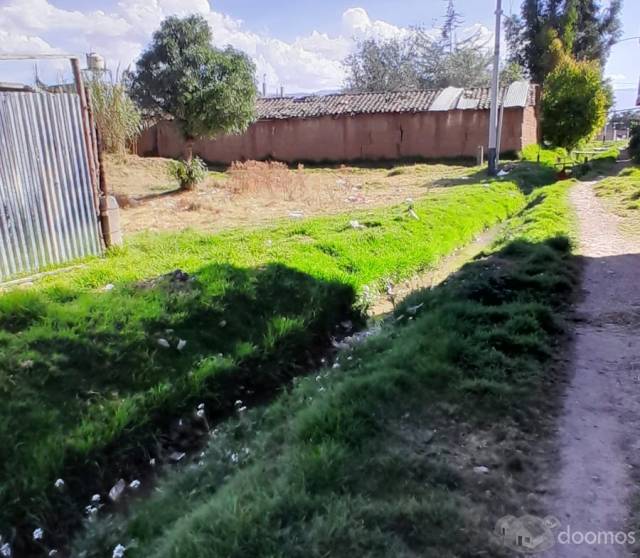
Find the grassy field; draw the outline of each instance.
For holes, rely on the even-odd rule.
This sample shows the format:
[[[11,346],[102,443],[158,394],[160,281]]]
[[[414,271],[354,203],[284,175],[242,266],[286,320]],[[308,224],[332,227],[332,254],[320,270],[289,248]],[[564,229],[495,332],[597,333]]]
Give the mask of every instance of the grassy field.
[[[128,234],[144,231],[162,232],[189,229],[214,232],[240,227],[255,228],[271,224],[275,219],[290,220],[385,207],[403,202],[407,198],[419,198],[429,191],[472,180],[480,169],[461,162],[446,164],[401,164],[389,168],[378,165],[365,166],[301,167],[292,169],[281,163],[248,162],[234,165],[223,171],[210,171],[206,180],[193,192],[179,192],[177,182],[169,178],[167,172],[168,159],[129,156],[125,158],[110,157],[107,161],[107,173],[110,187],[120,201],[123,230]]]
[[[561,326],[559,318],[576,285],[577,269],[570,254],[572,221],[566,197],[570,182],[566,181],[532,191],[525,209],[510,222],[495,248],[437,288],[413,294],[375,336],[339,355],[337,365],[303,378],[272,404],[228,421],[212,433],[209,446],[196,463],[162,480],[149,498],[133,506],[127,515],[109,516],[91,524],[74,546],[74,555],[90,557],[107,556],[118,543],[127,547],[126,557],[185,558],[266,556],[297,557],[352,556],[507,556],[488,536],[497,516],[519,511],[521,502],[508,504],[506,495],[522,482],[528,466],[527,440],[537,437],[542,414],[552,395],[546,388]]]
[[[521,209],[526,197],[514,181],[505,180],[449,187],[416,200],[410,213],[408,204],[342,216],[311,219],[251,232],[238,230],[214,236],[194,232],[134,236],[125,247],[63,275],[46,278],[33,287],[11,291],[0,295],[0,436],[1,440],[0,533],[6,539],[18,528],[17,550],[39,525],[48,529],[42,545],[52,545],[71,523],[78,522],[90,497],[149,459],[149,437],[198,402],[206,402],[211,417],[231,412],[235,400],[280,384],[308,367],[315,347],[324,347],[339,321],[354,316],[366,286],[376,292],[389,279],[405,277],[435,263],[441,256],[470,241],[475,234]],[[66,482],[62,491],[53,486],[58,476]],[[188,274],[162,276],[179,268]],[[139,463],[130,463],[132,453]]]

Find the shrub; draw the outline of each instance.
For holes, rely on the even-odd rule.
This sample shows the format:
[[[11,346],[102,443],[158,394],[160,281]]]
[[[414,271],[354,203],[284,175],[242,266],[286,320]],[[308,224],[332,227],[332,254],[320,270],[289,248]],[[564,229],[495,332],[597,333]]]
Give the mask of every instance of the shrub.
[[[629,144],[628,150],[631,157],[636,163],[640,164],[640,124],[635,123],[631,128]]]
[[[192,190],[196,185],[204,180],[207,174],[207,166],[199,157],[195,157],[188,161],[171,161],[169,168],[169,173],[171,177],[176,179],[180,184],[181,189],[186,190]]]
[[[554,145],[571,151],[583,141],[589,141],[604,125],[608,108],[611,103],[611,92],[603,82],[599,63],[595,61],[579,61],[562,51],[559,45],[557,54],[558,58],[557,64],[545,81],[542,102],[542,124],[544,137]]]

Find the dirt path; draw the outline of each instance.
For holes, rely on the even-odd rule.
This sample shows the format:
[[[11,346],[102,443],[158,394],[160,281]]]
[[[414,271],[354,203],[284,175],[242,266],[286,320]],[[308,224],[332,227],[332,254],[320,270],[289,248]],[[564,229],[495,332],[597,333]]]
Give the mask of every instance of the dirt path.
[[[633,477],[640,447],[640,381],[640,340],[638,336],[640,321],[640,241],[623,236],[619,230],[618,218],[607,211],[593,192],[593,183],[584,182],[575,186],[571,194],[571,200],[579,219],[580,253],[584,258],[583,295],[577,309],[570,379],[559,424],[557,445],[559,461],[556,465],[555,484],[548,499],[547,508],[560,522],[556,535],[563,534],[551,551],[543,556],[569,558],[622,558],[634,555],[630,544],[612,544],[610,533],[629,532],[630,500],[636,488]],[[629,539],[627,535],[618,534],[618,543]]]

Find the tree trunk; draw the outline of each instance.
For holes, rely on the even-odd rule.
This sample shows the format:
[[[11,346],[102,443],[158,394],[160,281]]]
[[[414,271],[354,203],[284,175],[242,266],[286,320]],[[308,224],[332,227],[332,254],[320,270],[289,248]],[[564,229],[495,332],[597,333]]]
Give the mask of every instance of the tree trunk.
[[[183,157],[186,163],[190,164],[193,158],[193,154],[194,138],[186,138],[183,153]]]
[[[183,158],[188,168],[191,164],[193,159],[193,154],[194,138],[188,137],[185,140],[185,144],[183,154]],[[181,190],[189,191],[194,189],[196,185],[194,181],[185,181],[181,183]]]

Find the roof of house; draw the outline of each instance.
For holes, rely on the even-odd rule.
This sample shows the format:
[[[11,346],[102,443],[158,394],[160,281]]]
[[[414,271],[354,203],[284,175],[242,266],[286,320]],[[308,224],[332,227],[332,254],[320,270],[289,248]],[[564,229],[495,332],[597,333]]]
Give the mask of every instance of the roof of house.
[[[432,90],[366,93],[345,93],[320,96],[316,95],[301,97],[268,97],[257,99],[257,117],[262,120],[303,118],[364,114],[389,113],[397,113],[458,110],[485,110],[490,108],[490,88],[473,88],[467,89],[449,87],[438,90]],[[526,81],[518,81],[505,88],[501,88],[499,97],[506,108],[532,106],[536,101],[535,86]]]

